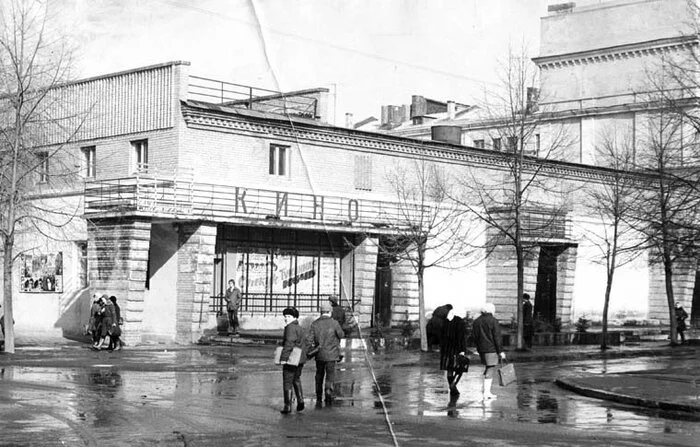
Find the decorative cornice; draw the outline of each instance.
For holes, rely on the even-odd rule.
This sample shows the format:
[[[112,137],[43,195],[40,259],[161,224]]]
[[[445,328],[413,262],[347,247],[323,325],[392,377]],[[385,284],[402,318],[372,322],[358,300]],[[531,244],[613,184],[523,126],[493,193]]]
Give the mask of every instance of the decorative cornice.
[[[592,50],[549,56],[533,58],[533,62],[542,70],[556,69],[561,67],[602,63],[611,62],[615,62],[624,59],[628,59],[644,57],[650,55],[657,55],[680,51],[691,48],[698,45],[698,38],[695,36],[684,36],[657,40],[626,45],[622,45]]]
[[[244,132],[255,136],[288,140],[293,143],[301,141],[372,153],[402,155],[414,158],[422,158],[462,165],[488,167],[503,171],[508,170],[511,165],[512,157],[505,153],[439,142],[411,139],[327,126],[292,125],[283,121],[267,120],[256,120],[229,113],[223,114],[183,107],[183,117],[187,127],[205,130],[235,133]],[[611,171],[605,168],[551,160],[537,159],[533,157],[526,157],[525,165],[534,171],[555,177],[564,177],[574,180],[598,181],[602,182],[611,177]]]

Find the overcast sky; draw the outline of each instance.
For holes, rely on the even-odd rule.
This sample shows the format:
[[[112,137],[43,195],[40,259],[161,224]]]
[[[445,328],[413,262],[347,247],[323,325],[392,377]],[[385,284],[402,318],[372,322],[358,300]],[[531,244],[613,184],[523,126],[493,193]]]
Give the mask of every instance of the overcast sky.
[[[381,104],[409,104],[411,95],[418,94],[435,99],[471,103],[480,97],[485,82],[493,81],[496,64],[511,43],[518,47],[525,41],[533,56],[537,55],[539,40],[539,18],[545,14],[549,0],[167,0],[51,0],[55,10],[73,37],[78,50],[78,71],[81,78],[173,60],[191,61],[190,74],[242,84],[284,91],[326,86],[338,96],[330,101],[331,113],[337,104],[337,124],[343,124],[345,112],[353,112],[356,122],[370,115],[379,117]]]

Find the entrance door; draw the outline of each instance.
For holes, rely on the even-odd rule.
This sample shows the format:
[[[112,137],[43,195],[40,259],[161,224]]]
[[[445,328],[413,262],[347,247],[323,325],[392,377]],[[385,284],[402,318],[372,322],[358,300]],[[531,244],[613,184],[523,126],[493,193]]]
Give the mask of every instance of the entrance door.
[[[690,321],[691,327],[700,327],[700,270],[697,270],[696,272],[694,288],[692,302],[691,314]]]
[[[374,310],[375,314],[373,317],[374,326],[386,327],[390,325],[391,319],[392,285],[392,279],[391,268],[388,266],[378,266],[376,273],[375,296]]]
[[[540,251],[534,309],[534,315],[539,317],[546,322],[553,323],[556,317],[557,285],[557,258],[566,248],[566,246],[541,246]]]

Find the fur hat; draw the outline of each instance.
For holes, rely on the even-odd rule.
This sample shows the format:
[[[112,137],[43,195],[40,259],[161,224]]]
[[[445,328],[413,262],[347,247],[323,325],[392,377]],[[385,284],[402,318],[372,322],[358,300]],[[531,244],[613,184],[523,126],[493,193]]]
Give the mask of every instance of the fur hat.
[[[330,295],[328,299],[332,304],[334,306],[338,305],[339,302],[338,297],[337,295]]]

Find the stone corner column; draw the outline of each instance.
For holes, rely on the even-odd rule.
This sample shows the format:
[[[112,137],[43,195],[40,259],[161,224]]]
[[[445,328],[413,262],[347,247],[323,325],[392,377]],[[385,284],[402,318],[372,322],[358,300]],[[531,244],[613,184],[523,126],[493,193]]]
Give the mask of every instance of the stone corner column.
[[[214,223],[186,222],[179,225],[178,273],[177,280],[176,331],[176,342],[184,344],[196,343],[201,337],[205,329],[208,329],[211,321],[209,311],[213,282],[213,272],[217,227]]]

